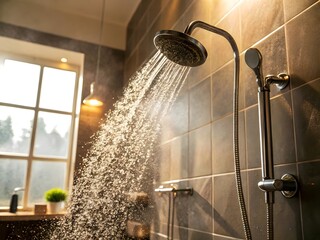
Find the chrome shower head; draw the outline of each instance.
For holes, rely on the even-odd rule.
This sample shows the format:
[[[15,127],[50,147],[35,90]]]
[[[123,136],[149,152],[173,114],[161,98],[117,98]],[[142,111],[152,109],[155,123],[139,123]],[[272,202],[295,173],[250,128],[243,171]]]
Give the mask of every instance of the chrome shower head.
[[[203,45],[197,40],[191,37],[190,35],[176,31],[170,30],[164,30],[157,32],[154,38],[154,43],[157,48],[163,54],[170,60],[180,65],[192,67],[198,66],[202,64],[206,61],[207,56],[207,52]]]

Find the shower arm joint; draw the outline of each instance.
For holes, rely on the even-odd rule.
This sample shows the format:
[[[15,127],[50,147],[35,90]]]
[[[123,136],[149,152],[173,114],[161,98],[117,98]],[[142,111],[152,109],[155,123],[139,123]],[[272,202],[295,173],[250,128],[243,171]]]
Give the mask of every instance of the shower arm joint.
[[[234,54],[234,58],[235,58],[237,62],[239,58],[239,51],[236,43],[233,37],[228,32],[224,30],[206,23],[201,21],[193,21],[187,26],[184,32],[186,34],[191,35],[195,28],[201,28],[208,31],[215,33],[227,39],[227,40],[230,44],[233,50]]]

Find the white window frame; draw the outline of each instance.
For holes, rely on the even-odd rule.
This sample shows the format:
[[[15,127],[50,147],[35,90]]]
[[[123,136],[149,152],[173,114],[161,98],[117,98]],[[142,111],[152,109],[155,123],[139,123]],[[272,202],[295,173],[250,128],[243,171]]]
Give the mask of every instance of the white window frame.
[[[37,94],[37,98],[35,107],[31,107],[14,104],[0,102],[0,106],[13,107],[23,109],[34,110],[34,117],[30,141],[30,147],[28,155],[24,155],[13,153],[4,154],[0,153],[0,159],[10,159],[27,161],[27,171],[25,179],[22,207],[20,205],[18,210],[29,210],[33,209],[33,206],[28,206],[32,166],[32,161],[55,162],[66,162],[66,172],[64,188],[68,191],[71,191],[73,180],[73,175],[75,164],[79,119],[79,111],[81,102],[80,101],[82,84],[81,71],[81,66],[79,66],[48,60],[13,54],[2,51],[0,51],[0,67],[4,67],[4,61],[7,59],[39,65],[41,69],[40,68],[39,82]],[[71,116],[70,137],[67,157],[56,157],[48,156],[44,157],[38,156],[34,156],[33,151],[34,151],[38,114],[40,111],[45,112],[63,114]],[[73,104],[71,112],[42,108],[39,107],[40,99],[41,86],[43,79],[43,73],[44,67],[56,68],[57,69],[72,71],[76,73]],[[6,207],[0,206],[0,211],[8,211],[10,199],[8,199],[8,206]],[[20,185],[15,187],[21,187]]]

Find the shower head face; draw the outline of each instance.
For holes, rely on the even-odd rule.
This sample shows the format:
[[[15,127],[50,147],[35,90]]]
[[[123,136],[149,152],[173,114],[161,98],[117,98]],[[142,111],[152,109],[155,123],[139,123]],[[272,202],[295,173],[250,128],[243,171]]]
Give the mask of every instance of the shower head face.
[[[245,61],[248,66],[253,70],[256,76],[256,80],[259,87],[263,87],[262,70],[261,66],[262,62],[262,56],[259,50],[255,48],[251,48],[247,50],[245,54]]]
[[[202,64],[206,61],[207,56],[207,52],[203,45],[198,41],[187,34],[176,31],[170,30],[163,30],[158,32],[154,38],[154,43],[157,48],[163,54],[170,60],[180,65],[185,66],[193,67],[198,66]]]
[[[247,50],[245,54],[245,59],[246,63],[250,68],[254,70],[258,68],[260,68],[262,60],[262,56],[258,49],[254,48],[251,48]]]

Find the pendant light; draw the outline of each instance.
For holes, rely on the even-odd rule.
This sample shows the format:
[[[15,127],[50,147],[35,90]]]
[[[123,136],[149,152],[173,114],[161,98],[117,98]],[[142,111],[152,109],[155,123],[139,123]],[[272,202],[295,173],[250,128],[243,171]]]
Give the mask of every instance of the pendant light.
[[[97,93],[97,90],[95,90],[95,84],[97,84],[99,79],[100,58],[101,52],[101,47],[102,35],[104,18],[105,4],[105,0],[102,0],[102,11],[101,16],[100,29],[99,44],[98,49],[97,64],[96,69],[95,78],[94,82],[91,83],[90,88],[90,93],[83,101],[84,104],[90,106],[102,106],[103,104],[103,102],[101,98]]]

